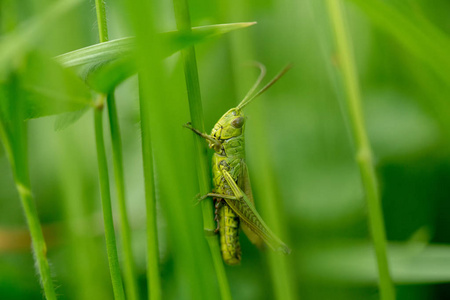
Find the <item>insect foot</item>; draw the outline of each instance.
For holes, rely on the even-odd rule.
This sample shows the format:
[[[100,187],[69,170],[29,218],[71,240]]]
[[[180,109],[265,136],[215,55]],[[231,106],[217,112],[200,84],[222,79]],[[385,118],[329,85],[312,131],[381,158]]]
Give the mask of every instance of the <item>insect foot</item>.
[[[199,193],[194,197],[193,202],[194,206],[197,206],[200,202],[208,197],[208,194],[204,195],[202,195]]]

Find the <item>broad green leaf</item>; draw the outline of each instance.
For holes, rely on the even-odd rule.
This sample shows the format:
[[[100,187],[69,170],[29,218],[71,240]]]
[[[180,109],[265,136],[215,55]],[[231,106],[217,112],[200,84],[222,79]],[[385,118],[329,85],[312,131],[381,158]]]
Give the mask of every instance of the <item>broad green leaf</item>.
[[[33,52],[28,58],[25,69],[22,74],[21,87],[24,92],[24,98],[26,105],[24,119],[35,118],[50,115],[80,110],[90,105],[92,99],[90,90],[87,86],[72,70],[64,68],[50,58]]]
[[[96,67],[92,68],[86,72],[87,76],[85,79],[89,86],[95,90],[101,92],[106,93],[112,90],[123,81],[137,72],[136,64],[134,58],[130,55],[128,55],[117,59],[101,65],[97,65]]]
[[[134,44],[134,38],[128,37],[94,45],[73,51],[56,57],[56,60],[67,67],[82,66],[86,74],[86,79],[89,85],[97,91],[105,93],[109,91],[121,82],[136,72],[136,67],[133,56]],[[163,56],[168,56],[186,47],[191,46],[209,39],[237,29],[244,28],[255,24],[255,22],[248,22],[246,23],[237,23],[214,25],[192,28],[192,33],[170,32],[160,34],[161,41],[165,44],[166,51]]]
[[[85,107],[85,108],[78,110],[64,113],[57,115],[54,126],[55,130],[63,130],[70,126],[72,124],[79,120],[88,110],[88,107]]]

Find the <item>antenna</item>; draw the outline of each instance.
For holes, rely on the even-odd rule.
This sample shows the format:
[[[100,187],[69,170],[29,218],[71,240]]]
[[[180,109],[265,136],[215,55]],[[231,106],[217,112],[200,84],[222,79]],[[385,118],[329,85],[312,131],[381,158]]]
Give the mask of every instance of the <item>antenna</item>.
[[[257,97],[263,93],[269,88],[277,81],[291,68],[292,68],[292,64],[289,64],[282,69],[273,79],[257,92],[255,95],[251,96],[251,95],[259,84],[260,84],[265,75],[265,66],[260,63],[257,63],[257,65],[260,69],[261,71],[260,75],[255,83],[247,94],[237,107],[238,111],[244,107]]]

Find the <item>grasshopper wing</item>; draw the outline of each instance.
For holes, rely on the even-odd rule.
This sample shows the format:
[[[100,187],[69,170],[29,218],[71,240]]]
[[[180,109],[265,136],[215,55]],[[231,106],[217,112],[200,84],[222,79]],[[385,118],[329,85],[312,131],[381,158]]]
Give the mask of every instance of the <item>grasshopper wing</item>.
[[[239,217],[252,231],[266,242],[269,247],[276,251],[280,251],[289,254],[291,250],[273,233],[265,223],[247,196],[239,187],[233,179],[229,172],[224,168],[222,166],[221,171],[224,177],[231,189],[236,199],[224,199],[227,203]]]
[[[238,179],[238,185],[243,191],[253,205],[254,207],[254,200],[251,187],[249,175],[248,171],[247,166],[243,159],[241,162],[241,174]],[[264,242],[262,238],[256,234],[254,230],[249,227],[246,222],[242,222],[241,227],[244,232],[251,242],[259,248],[261,248],[264,246]]]

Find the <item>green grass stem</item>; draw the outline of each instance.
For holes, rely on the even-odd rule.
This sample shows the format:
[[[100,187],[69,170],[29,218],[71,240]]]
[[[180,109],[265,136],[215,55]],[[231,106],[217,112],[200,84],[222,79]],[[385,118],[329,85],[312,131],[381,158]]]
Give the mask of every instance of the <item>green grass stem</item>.
[[[96,12],[97,22],[99,33],[99,41],[102,42],[106,42],[109,40],[107,24],[105,0],[95,0]]]
[[[92,232],[94,220],[87,218],[92,211],[85,205],[93,200],[83,193],[85,187],[84,174],[82,174],[83,166],[80,162],[85,160],[86,158],[80,148],[85,146],[77,142],[75,132],[67,129],[63,134],[59,134],[56,140],[57,172],[60,183],[61,199],[60,197],[62,211],[65,217],[65,240],[67,240],[68,251],[65,261],[67,261],[67,272],[70,272],[72,281],[76,283],[76,289],[71,297],[74,299],[100,299],[105,296],[104,293],[106,280],[99,280],[99,276],[103,275],[103,268],[98,268],[98,260],[102,252],[98,251],[93,239],[89,237]]]
[[[286,224],[282,220],[282,210],[280,206],[280,200],[273,168],[269,145],[265,129],[263,96],[250,104],[247,109],[251,112],[246,130],[246,140],[251,142],[258,147],[247,146],[247,158],[249,165],[252,185],[263,197],[255,199],[255,205],[271,228],[276,233],[286,242]],[[250,32],[239,32],[228,37],[233,77],[234,77],[236,93],[240,97],[244,96],[254,81],[254,70],[245,66],[248,62],[254,60],[255,53]],[[274,299],[296,299],[296,294],[294,280],[291,276],[291,272],[288,261],[291,257],[268,251],[266,256],[274,291]],[[227,14],[226,20],[238,20],[253,19],[250,14],[248,1],[239,1],[235,0],[229,2],[225,10]]]
[[[18,174],[15,178],[16,186],[20,196],[30,232],[35,259],[36,260],[41,278],[42,285],[44,288],[45,297],[49,300],[56,299],[56,296],[50,272],[50,270],[47,258],[47,249],[39,219],[36,205],[32,196],[29,182],[22,180],[17,179],[23,176]],[[23,170],[17,169],[16,174],[23,173]]]
[[[142,147],[144,177],[146,212],[147,250],[146,256],[147,258],[147,274],[148,296],[148,300],[157,300],[162,298],[161,281],[159,271],[159,253],[157,223],[156,200],[153,167],[153,159],[151,141],[150,126],[149,122],[150,116],[150,109],[149,104],[141,94],[140,97],[140,111],[141,125]]]
[[[127,295],[127,299],[131,300],[135,300],[139,298],[134,263],[131,239],[131,232],[126,204],[125,187],[123,164],[122,143],[115,100],[114,92],[112,92],[108,95],[107,102],[108,110],[112,143],[112,150],[114,166],[115,181],[116,185],[118,206],[120,221],[120,230],[123,254],[124,281],[125,285],[125,290]]]
[[[147,272],[148,300],[157,300],[162,299],[162,292],[159,265],[159,248],[157,224],[156,195],[152,142],[150,121],[151,121],[151,101],[159,97],[151,97],[159,92],[154,89],[142,87],[149,83],[157,84],[151,78],[151,72],[157,64],[155,60],[156,58],[157,49],[153,49],[148,53],[146,48],[148,40],[143,37],[150,38],[147,33],[153,37],[154,29],[146,26],[153,25],[151,21],[153,21],[152,14],[153,12],[152,1],[135,0],[127,3],[132,13],[136,17],[133,19],[136,32],[139,58],[142,64],[139,75],[139,97],[141,128],[143,165],[145,196],[146,216],[147,252],[146,251],[147,264]]]
[[[134,0],[132,1],[123,1],[123,5],[128,8],[129,12],[133,17],[131,21],[134,27],[136,35],[136,57],[139,74],[139,90],[140,124],[142,143],[142,154],[145,196],[146,218],[146,237],[147,247],[146,251],[147,267],[147,286],[148,292],[147,297],[151,300],[157,300],[162,299],[162,293],[159,262],[159,248],[157,224],[156,193],[152,141],[151,127],[152,113],[151,101],[160,100],[160,86],[154,78],[160,76],[158,58],[159,52],[154,25],[154,2],[145,0]]]
[[[11,127],[7,129],[6,120],[6,116],[0,113],[0,136],[12,168],[15,184],[21,200],[21,204],[24,211],[31,237],[34,257],[39,273],[45,296],[47,300],[56,300],[56,295],[47,258],[47,248],[40,223],[36,205],[31,192],[28,162],[27,151],[27,137],[25,124],[20,113],[22,106],[20,100],[15,99],[9,101],[17,101],[19,104],[13,112]]]
[[[120,221],[121,244],[123,253],[124,281],[126,289],[127,299],[132,300],[138,299],[138,290],[134,267],[134,263],[131,240],[131,233],[126,206],[125,185],[123,166],[122,141],[121,140],[119,122],[114,93],[114,88],[107,96],[107,101],[110,130],[112,142],[113,163],[117,195],[118,206]],[[104,0],[96,0],[96,11],[99,34],[99,39],[101,43],[109,41],[107,25],[105,2]]]
[[[110,189],[108,171],[103,134],[103,109],[105,97],[104,95],[99,95],[99,102],[94,110],[95,132],[97,154],[100,186],[101,191],[102,209],[105,230],[105,234],[107,253],[114,295],[117,300],[125,299],[117,251],[115,234],[111,203]]]
[[[382,211],[377,179],[372,159],[372,152],[365,126],[361,101],[358,79],[352,47],[351,38],[348,32],[343,9],[342,4],[340,0],[327,0],[328,10],[334,32],[340,68],[343,78],[345,90],[347,95],[346,99],[352,134],[356,144],[356,159],[359,167],[367,201],[371,234],[373,240],[378,267],[380,292],[381,299],[386,300],[390,300],[395,299],[395,291],[389,269],[387,253],[387,244]]]
[[[204,126],[203,113],[195,51],[195,47],[189,47],[181,51],[183,57],[186,85],[188,96],[191,120],[193,127],[205,133]],[[214,214],[212,201],[202,201],[203,224],[206,238],[210,249],[222,299],[231,299],[231,293],[223,262],[221,256],[218,238],[214,231],[216,227],[213,217]],[[199,185],[200,194],[204,195],[211,191],[211,184],[210,171],[208,170],[207,153],[202,150],[205,146],[205,142],[200,136],[194,135],[194,139]],[[191,31],[191,24],[187,0],[174,0],[175,16],[179,32],[187,32]]]

